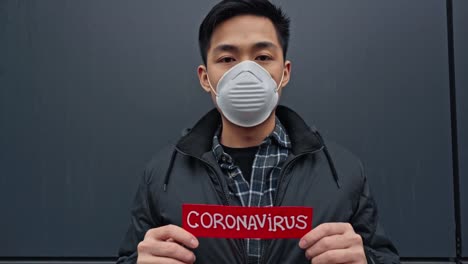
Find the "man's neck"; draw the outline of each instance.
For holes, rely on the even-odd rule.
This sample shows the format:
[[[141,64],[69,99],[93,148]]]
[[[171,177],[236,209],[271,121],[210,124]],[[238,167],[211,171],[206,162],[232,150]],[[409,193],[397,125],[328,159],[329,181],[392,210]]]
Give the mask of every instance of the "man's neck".
[[[261,144],[265,138],[271,134],[275,127],[275,112],[273,112],[266,121],[256,126],[252,127],[241,127],[231,123],[222,116],[222,128],[221,139],[220,143],[228,147],[237,148],[243,148],[257,146]]]

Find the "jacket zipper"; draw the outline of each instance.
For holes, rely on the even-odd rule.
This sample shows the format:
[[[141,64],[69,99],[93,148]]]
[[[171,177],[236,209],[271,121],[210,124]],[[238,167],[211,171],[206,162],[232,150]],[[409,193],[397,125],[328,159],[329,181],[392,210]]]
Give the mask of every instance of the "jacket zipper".
[[[290,168],[295,161],[301,157],[302,157],[309,154],[314,154],[320,151],[324,148],[323,145],[318,149],[310,152],[305,152],[300,154],[295,157],[282,168],[285,168],[281,170],[280,176],[277,187],[277,191],[276,191],[274,199],[273,206],[278,206],[278,198],[279,194],[280,186],[283,180],[283,178],[286,173]],[[266,240],[262,247],[262,253],[260,261],[260,263],[264,263],[266,264],[266,261],[265,256],[269,255],[269,251],[267,252],[264,251],[269,248],[268,247],[270,242],[270,240]]]
[[[217,178],[220,183],[223,190],[224,197],[221,197],[225,206],[226,204],[227,206],[231,205],[229,197],[229,194],[225,189],[222,183],[222,181],[220,177],[216,172],[212,165],[200,158],[193,155],[191,155],[182,151],[176,147],[176,149],[180,154],[194,158],[206,165]],[[245,240],[241,241],[243,251],[244,263],[248,263],[248,257],[246,245]]]

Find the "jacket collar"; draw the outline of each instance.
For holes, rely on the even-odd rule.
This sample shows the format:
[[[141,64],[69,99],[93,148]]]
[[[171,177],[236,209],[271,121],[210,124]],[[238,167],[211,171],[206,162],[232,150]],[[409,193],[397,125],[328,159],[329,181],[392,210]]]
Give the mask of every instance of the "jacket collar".
[[[276,115],[285,128],[290,138],[292,146],[291,150],[294,155],[306,152],[314,152],[322,147],[321,141],[315,129],[309,127],[301,117],[296,112],[285,106],[279,105],[276,109]],[[204,153],[211,151],[212,147],[213,137],[217,130],[221,122],[221,116],[216,108],[214,108],[202,117],[189,132],[180,139],[176,145],[177,149],[182,152],[193,156],[201,158]]]

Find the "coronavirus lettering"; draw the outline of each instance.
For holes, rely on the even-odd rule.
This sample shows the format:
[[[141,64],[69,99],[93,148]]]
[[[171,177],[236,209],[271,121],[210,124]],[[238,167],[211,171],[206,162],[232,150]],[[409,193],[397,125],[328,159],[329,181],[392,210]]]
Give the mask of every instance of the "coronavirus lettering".
[[[269,214],[240,215],[234,216],[230,214],[224,215],[217,213],[212,214],[208,212],[201,213],[196,211],[190,211],[187,216],[186,223],[192,228],[197,228],[201,226],[206,229],[219,229],[223,230],[230,229],[234,229],[238,231],[243,230],[258,230],[267,227],[268,231],[275,232],[278,230],[282,231],[296,229],[305,229],[307,225],[308,216],[304,215],[292,216],[273,216]]]
[[[183,228],[197,236],[206,237],[245,238],[296,238],[300,237],[312,229],[312,207],[251,207],[229,206],[207,205],[185,204],[183,207]]]

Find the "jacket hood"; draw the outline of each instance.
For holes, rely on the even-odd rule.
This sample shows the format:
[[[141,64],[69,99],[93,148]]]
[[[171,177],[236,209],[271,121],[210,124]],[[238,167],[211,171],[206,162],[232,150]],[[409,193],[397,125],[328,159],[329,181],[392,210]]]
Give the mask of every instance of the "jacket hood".
[[[334,163],[321,135],[315,128],[310,128],[299,115],[288,107],[279,105],[276,109],[275,113],[285,128],[291,141],[292,148],[291,149],[292,154],[296,156],[301,154],[310,153],[323,150],[328,162],[332,174],[338,188],[340,188],[339,178]],[[167,168],[164,184],[164,190],[166,190],[177,151],[202,159],[203,155],[211,150],[213,137],[221,121],[221,116],[217,109],[212,109],[196,123],[194,127],[187,132],[178,142],[172,154],[168,169]]]

